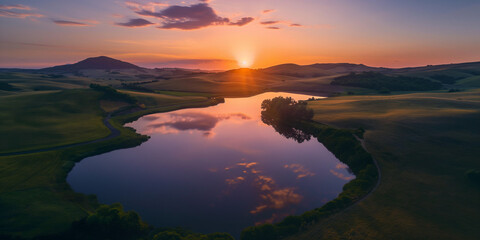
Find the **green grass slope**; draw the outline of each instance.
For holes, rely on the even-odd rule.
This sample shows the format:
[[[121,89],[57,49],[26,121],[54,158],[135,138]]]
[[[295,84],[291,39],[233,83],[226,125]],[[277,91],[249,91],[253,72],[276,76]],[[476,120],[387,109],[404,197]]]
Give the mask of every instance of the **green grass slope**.
[[[0,153],[12,152],[50,147],[58,145],[63,145],[92,140],[107,136],[110,132],[102,123],[103,115],[101,110],[97,104],[99,93],[91,90],[84,89],[80,90],[52,91],[49,92],[27,93],[10,96],[0,97],[0,133]]]
[[[480,152],[480,90],[458,93],[420,93],[386,96],[357,96],[332,98],[308,103],[315,111],[314,120],[334,126],[346,128],[355,128],[362,127],[366,129],[365,140],[367,149],[379,163],[382,173],[381,183],[378,189],[365,200],[349,209],[315,225],[303,233],[290,239],[477,239],[480,235],[480,223],[477,218],[480,214],[480,187],[467,179],[465,173],[470,169],[480,169]]]
[[[120,131],[120,135],[112,139],[58,150],[12,156],[0,156],[0,236],[10,235],[28,238],[59,233],[69,229],[73,221],[78,220],[93,212],[98,205],[95,197],[74,193],[66,182],[67,175],[76,163],[86,157],[121,148],[135,146],[148,139],[148,137],[136,134],[132,129],[122,127],[125,122],[139,117],[146,113],[176,110],[180,108],[208,106],[216,102],[204,97],[185,97],[157,94],[148,94],[128,92],[146,107],[122,116],[113,117],[109,122]],[[1,97],[1,118],[3,122],[0,127],[2,151],[10,152],[33,148],[38,149],[73,142],[80,142],[97,139],[109,134],[109,130],[103,125],[102,120],[106,114],[100,108],[100,93],[90,89],[71,90],[28,93]],[[110,105],[118,104],[124,107],[124,103],[114,102]]]

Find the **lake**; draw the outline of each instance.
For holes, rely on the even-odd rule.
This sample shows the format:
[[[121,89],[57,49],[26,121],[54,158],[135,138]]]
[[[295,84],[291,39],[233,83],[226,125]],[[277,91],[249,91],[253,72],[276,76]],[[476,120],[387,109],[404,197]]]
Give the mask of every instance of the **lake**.
[[[108,204],[119,202],[128,210],[134,210],[139,213],[143,220],[155,226],[170,227],[181,226],[201,233],[220,232],[227,232],[238,238],[242,229],[248,226],[268,222],[278,222],[288,215],[297,214],[320,207],[337,196],[342,190],[343,185],[354,177],[342,163],[319,142],[315,138],[299,143],[293,139],[287,139],[262,122],[260,105],[263,100],[279,96],[289,96],[297,100],[304,100],[312,96],[287,93],[266,93],[246,98],[227,98],[224,103],[211,107],[195,109],[188,109],[148,115],[126,125],[136,129],[139,133],[151,136],[149,140],[137,147],[118,150],[84,159],[74,167],[67,178],[68,182],[76,192],[97,195],[100,202]]]

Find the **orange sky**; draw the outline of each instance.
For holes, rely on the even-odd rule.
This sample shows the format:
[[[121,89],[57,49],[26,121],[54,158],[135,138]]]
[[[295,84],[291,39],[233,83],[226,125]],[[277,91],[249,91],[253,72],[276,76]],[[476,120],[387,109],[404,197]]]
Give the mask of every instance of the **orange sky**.
[[[214,69],[226,69],[239,67],[238,62],[245,62],[244,66],[259,68],[288,62],[302,64],[333,62],[361,63],[373,66],[400,67],[459,62],[480,61],[480,3],[474,0],[456,1],[442,1],[426,0],[421,2],[410,0],[400,2],[391,0],[380,1],[368,0],[364,1],[342,0],[335,1],[319,0],[288,1],[284,0],[247,0],[243,1],[225,0],[203,1],[194,0],[188,1],[122,1],[110,0],[100,1],[88,0],[75,2],[55,0],[33,1],[14,1],[4,0],[0,5],[0,67],[30,67],[35,68],[75,62],[87,57],[104,55],[135,63],[147,67],[173,66]]]

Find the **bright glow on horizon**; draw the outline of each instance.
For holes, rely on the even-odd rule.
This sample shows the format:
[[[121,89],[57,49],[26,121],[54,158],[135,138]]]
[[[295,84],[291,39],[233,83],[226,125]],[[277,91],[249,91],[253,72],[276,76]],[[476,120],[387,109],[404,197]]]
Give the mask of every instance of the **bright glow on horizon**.
[[[244,42],[245,43],[241,43],[237,44],[240,46],[234,47],[234,49],[233,54],[237,62],[237,65],[241,68],[250,68],[255,62],[255,58],[256,52],[252,46],[256,46],[255,45],[254,43],[250,43],[248,44]]]
[[[248,68],[252,66],[252,63],[246,60],[242,60],[238,62],[239,67],[244,68]]]

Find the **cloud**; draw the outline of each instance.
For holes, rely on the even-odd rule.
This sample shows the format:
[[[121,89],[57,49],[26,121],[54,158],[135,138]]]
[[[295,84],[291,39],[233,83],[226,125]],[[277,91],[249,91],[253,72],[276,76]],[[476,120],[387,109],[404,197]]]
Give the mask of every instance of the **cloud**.
[[[152,25],[153,23],[147,20],[141,18],[138,18],[134,19],[130,19],[129,21],[122,23],[115,23],[115,25],[126,27],[142,27]]]
[[[342,173],[340,173],[332,169],[329,171],[335,176],[343,180],[344,180],[348,181],[353,179],[355,177],[351,176],[347,176]]]
[[[225,171],[229,171],[231,175],[235,172],[240,173],[241,176],[231,177],[225,180],[226,185],[233,187],[238,184],[253,184],[257,191],[259,197],[259,201],[249,213],[258,217],[265,219],[257,223],[263,223],[267,222],[272,223],[284,218],[286,216],[292,214],[293,207],[301,202],[304,197],[296,192],[296,188],[290,187],[280,187],[273,178],[262,173],[257,162],[250,162],[243,158],[241,162],[237,163],[236,165],[225,168]],[[292,169],[298,169],[304,167],[300,165],[292,164]],[[290,165],[286,165],[286,168],[290,168]],[[304,168],[298,172],[300,172],[306,169]]]
[[[243,26],[253,21],[254,19],[250,17],[245,17],[236,22],[232,22],[229,18],[218,16],[214,9],[209,6],[208,3],[200,3],[188,6],[180,6],[176,5],[170,6],[160,11],[152,11],[152,9],[137,9],[135,12],[140,15],[144,16],[153,17],[161,19],[163,25],[157,28],[166,29],[172,29],[191,30],[198,29],[210,26],[220,25]]]
[[[271,13],[275,11],[275,9],[265,9],[267,10],[263,10],[262,13],[265,14]]]
[[[179,131],[197,130],[203,132],[206,137],[210,136],[211,132],[216,126],[220,121],[227,120],[231,118],[234,118],[242,120],[246,120],[250,119],[250,117],[241,113],[238,113],[215,115],[203,112],[185,112],[183,113],[173,113],[166,115],[164,115],[162,119],[159,117],[156,119],[147,119],[152,122],[146,127],[148,128],[146,132],[150,133],[154,132],[169,133],[175,133]]]
[[[289,165],[284,165],[284,168],[291,169],[292,169],[293,172],[297,174],[297,179],[300,179],[306,177],[314,176],[316,174],[310,171],[302,165],[298,164],[291,164]]]
[[[277,30],[281,29],[278,27],[265,27],[268,29]]]
[[[347,169],[348,167],[348,166],[342,163],[338,163],[335,167],[337,169]]]
[[[296,23],[292,23],[288,21],[272,20],[267,20],[269,21],[264,21],[260,22],[260,24],[265,25],[269,25],[280,24],[285,25],[291,27],[303,27],[303,25],[301,24]],[[267,29],[281,29],[278,27],[267,27]]]
[[[236,22],[229,23],[228,25],[239,26],[243,26],[255,20],[253,17],[244,17],[242,18]]]
[[[15,5],[0,5],[0,17],[19,18],[23,18],[34,17],[32,18],[44,17],[44,15],[36,13],[31,12],[32,8],[28,6],[24,5],[17,4]]]
[[[271,25],[276,24],[282,22],[280,21],[264,21],[260,23],[263,25]]]
[[[182,131],[189,130],[210,131],[216,126],[218,122],[218,118],[212,115],[206,113],[196,112],[191,112],[187,113],[174,113],[170,114],[172,121],[164,122],[150,125],[155,128],[159,127],[166,126],[174,128],[174,129]]]
[[[67,26],[80,26],[78,27],[86,26],[90,26],[89,24],[81,22],[65,20],[56,20],[54,19],[51,21],[58,25]]]
[[[129,1],[125,2],[125,3],[129,9],[130,9],[136,12],[136,11],[147,10],[151,11],[155,11],[157,7],[165,7],[170,5],[166,3],[151,2],[144,4],[142,4],[137,2]]]
[[[296,205],[303,200],[303,196],[295,192],[296,189],[291,187],[279,188],[273,179],[269,177],[261,175],[258,175],[256,179],[255,178],[255,183],[260,190],[260,197],[262,200],[260,204],[250,211],[251,214],[258,214],[265,211],[269,209],[274,211],[278,213],[280,210],[287,211],[292,205]],[[274,215],[268,219],[260,223],[271,222],[279,219],[275,219]]]
[[[240,176],[239,177],[230,179],[227,179],[225,180],[226,184],[231,185],[237,184],[245,180],[245,178]]]
[[[1,5],[0,3],[0,9],[5,10],[10,10],[14,9],[23,10],[30,10],[32,9],[28,6],[19,4],[13,5]]]
[[[35,17],[43,17],[43,15],[42,14],[30,13],[22,13],[6,10],[0,10],[0,17],[20,18]]]
[[[246,168],[250,168],[258,164],[257,162],[244,162],[240,163],[237,163],[238,166],[244,166]]]

